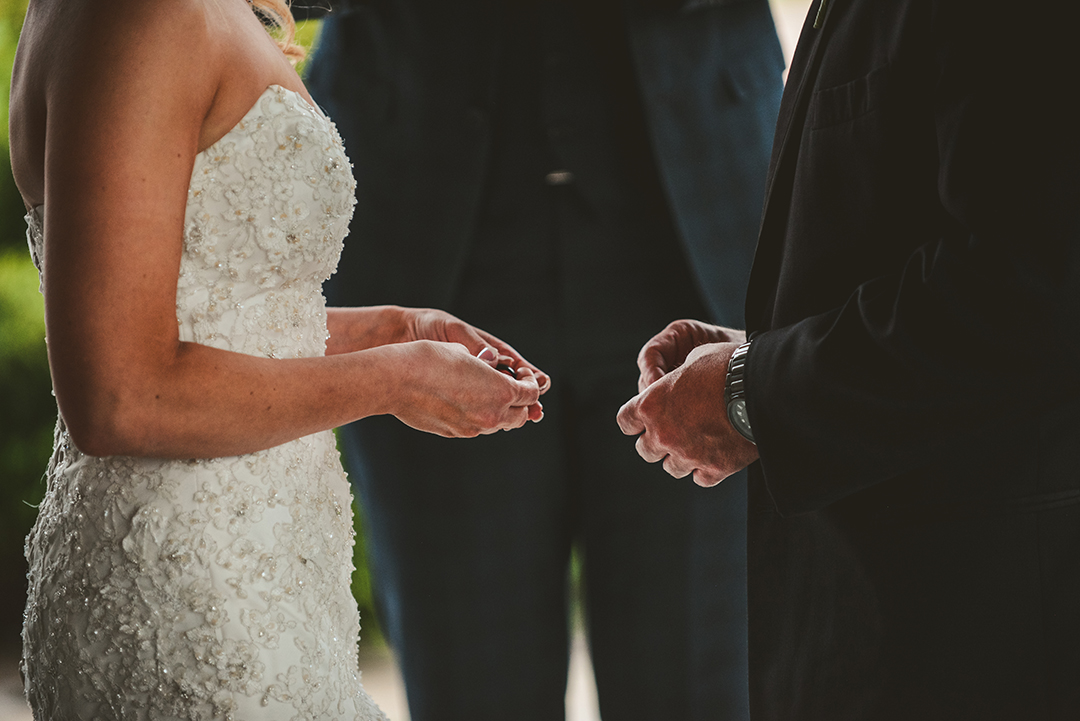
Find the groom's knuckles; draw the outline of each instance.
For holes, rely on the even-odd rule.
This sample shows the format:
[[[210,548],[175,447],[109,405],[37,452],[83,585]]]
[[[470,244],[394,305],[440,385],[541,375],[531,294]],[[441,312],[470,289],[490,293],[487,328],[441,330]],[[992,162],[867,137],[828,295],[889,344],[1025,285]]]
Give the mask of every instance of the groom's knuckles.
[[[637,451],[642,458],[648,462],[653,463],[663,459],[667,454],[663,448],[655,443],[655,439],[648,433],[644,433],[638,437],[635,446]]]
[[[693,472],[693,467],[687,465],[682,459],[670,454],[664,458],[663,467],[667,473],[675,478],[682,478]]]
[[[637,408],[637,396],[622,406],[617,414],[616,420],[622,432],[626,435],[635,435],[640,433],[645,430],[645,426],[638,415]]]
[[[651,459],[651,451],[644,440],[644,434],[638,436],[635,442],[635,449],[641,458],[642,458],[648,462],[653,462],[657,459]]]
[[[699,469],[694,469],[693,476],[694,484],[704,487],[711,487],[716,485],[726,478],[728,474],[709,469]]]
[[[659,457],[673,453],[677,458],[682,459],[684,465],[688,462],[690,449],[686,447],[686,438],[680,427],[669,422],[665,422],[663,417],[654,417],[647,420],[647,432],[642,436],[647,438],[646,442],[649,448]]]
[[[661,398],[663,394],[660,381],[652,384],[643,392],[636,397],[636,405],[634,411],[634,415],[640,427],[639,432],[647,429],[655,440],[654,442],[663,444],[667,435],[664,422],[665,417],[663,413],[664,404]]]

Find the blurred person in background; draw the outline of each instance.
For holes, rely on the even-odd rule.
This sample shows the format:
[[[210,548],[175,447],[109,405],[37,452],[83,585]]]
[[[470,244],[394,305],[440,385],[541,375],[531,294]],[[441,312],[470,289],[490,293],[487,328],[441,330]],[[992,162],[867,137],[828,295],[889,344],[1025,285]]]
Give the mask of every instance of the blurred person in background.
[[[413,720],[562,719],[568,654],[568,568],[574,543],[582,550],[587,627],[603,719],[746,720],[745,484],[739,479],[714,494],[673,482],[641,463],[610,419],[636,385],[636,368],[627,360],[665,320],[692,312],[725,324],[739,324],[759,220],[769,148],[781,91],[782,55],[766,0],[620,2],[615,0],[519,2],[371,0],[333,4],[306,77],[315,97],[334,117],[356,164],[358,206],[337,276],[326,287],[332,302],[439,306],[514,340],[557,381],[545,400],[545,422],[523,433],[502,434],[468,445],[418,435],[392,419],[367,421],[342,429],[348,466],[361,492],[376,596],[385,630],[400,659]]]
[[[430,310],[325,307],[320,285],[335,267],[354,203],[351,166],[332,124],[314,105],[290,62],[303,54],[292,42],[292,17],[278,0],[31,0],[15,58],[10,107],[11,168],[27,209],[28,239],[44,292],[49,361],[60,415],[44,498],[26,545],[29,570],[22,671],[34,718],[51,721],[102,719],[382,719],[359,682],[357,605],[350,591],[353,545],[350,490],[329,428],[374,414],[391,414],[422,431],[467,437],[518,427],[541,416],[538,399],[548,380],[506,344],[444,313]],[[283,31],[276,45],[262,24],[273,19]],[[517,379],[495,369],[511,365]]]

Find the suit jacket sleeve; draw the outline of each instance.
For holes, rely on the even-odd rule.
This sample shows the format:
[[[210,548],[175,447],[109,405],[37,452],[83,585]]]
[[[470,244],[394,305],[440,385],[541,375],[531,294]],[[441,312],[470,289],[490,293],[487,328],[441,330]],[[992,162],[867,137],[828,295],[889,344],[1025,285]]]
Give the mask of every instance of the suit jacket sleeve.
[[[748,403],[767,487],[782,515],[817,509],[861,489],[935,462],[942,454],[978,452],[980,436],[1007,423],[1021,424],[1057,405],[1077,402],[1080,351],[1080,245],[1077,216],[1080,182],[1075,128],[1067,128],[1062,89],[1069,87],[1059,41],[1047,31],[1045,18],[1009,13],[997,3],[940,2],[925,21],[930,39],[925,51],[915,51],[899,28],[882,71],[891,77],[885,93],[905,88],[933,120],[926,144],[937,157],[937,173],[907,207],[936,231],[895,244],[908,250],[853,287],[841,303],[794,320],[789,317],[757,336],[751,349],[747,371]],[[829,158],[806,139],[797,159],[814,184],[835,184],[819,218],[795,201],[806,189],[795,182],[785,241],[790,248],[815,243],[818,253],[845,247],[829,234],[826,213],[856,211],[863,195],[860,182],[873,183],[881,170],[870,157],[859,157]],[[832,277],[800,278],[798,267],[784,266],[778,272],[777,304],[793,286],[834,283]],[[883,245],[888,245],[900,218],[874,217],[871,222]],[[883,125],[912,116],[911,102],[892,120],[888,98],[871,108]],[[844,276],[844,263],[857,263],[850,249],[835,259],[836,277]],[[830,44],[859,42],[840,26]],[[829,71],[830,53],[822,58],[821,75]],[[852,73],[874,75],[868,66]]]

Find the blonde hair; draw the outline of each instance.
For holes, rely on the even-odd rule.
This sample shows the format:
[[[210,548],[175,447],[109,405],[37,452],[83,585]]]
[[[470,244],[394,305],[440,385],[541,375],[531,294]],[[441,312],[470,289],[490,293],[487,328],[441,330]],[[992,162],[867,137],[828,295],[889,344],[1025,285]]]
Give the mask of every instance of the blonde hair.
[[[256,14],[269,23],[276,29],[273,33],[277,43],[291,63],[295,64],[305,58],[306,52],[304,47],[294,42],[296,30],[296,25],[287,0],[248,0]]]

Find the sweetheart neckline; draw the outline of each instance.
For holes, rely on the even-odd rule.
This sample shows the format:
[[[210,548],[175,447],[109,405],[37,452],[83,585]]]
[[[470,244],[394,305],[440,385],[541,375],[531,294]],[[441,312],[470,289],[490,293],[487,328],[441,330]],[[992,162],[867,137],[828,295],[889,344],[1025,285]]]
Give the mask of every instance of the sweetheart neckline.
[[[240,119],[227,131],[219,138],[202,150],[197,152],[195,156],[196,160],[208,152],[215,146],[235,131],[259,106],[264,97],[272,91],[279,90],[291,94],[313,114],[329,123],[329,119],[317,105],[307,100],[300,92],[276,83],[271,83],[264,89]],[[31,207],[30,212],[36,214],[40,220],[44,202]]]
[[[264,89],[240,119],[220,137],[208,146],[196,153],[196,158],[206,153],[236,130],[259,106],[264,97],[272,91],[277,90],[283,91],[292,95],[313,114],[328,123],[329,119],[318,106],[304,97],[300,92],[276,83],[271,83]]]

